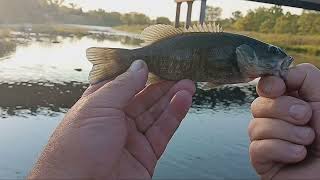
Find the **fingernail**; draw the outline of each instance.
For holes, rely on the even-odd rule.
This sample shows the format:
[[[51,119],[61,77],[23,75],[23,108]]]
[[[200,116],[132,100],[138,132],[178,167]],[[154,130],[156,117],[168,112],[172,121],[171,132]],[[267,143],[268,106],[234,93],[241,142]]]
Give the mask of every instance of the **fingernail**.
[[[144,62],[141,60],[137,60],[133,62],[130,67],[129,70],[133,72],[137,72],[138,71],[144,67]]]
[[[304,141],[309,138],[312,132],[312,129],[308,128],[296,127],[295,130],[296,134],[300,140],[303,140]]]
[[[271,82],[270,84],[269,82],[265,84],[264,88],[264,92],[268,94],[272,92],[272,87],[273,89]]]
[[[289,112],[291,117],[295,119],[300,120],[304,118],[305,118],[306,114],[308,110],[306,106],[304,105],[303,105],[297,104],[299,105],[294,105],[290,108]]]
[[[304,150],[304,146],[296,145],[292,145],[291,148],[291,150],[294,156],[300,156]]]

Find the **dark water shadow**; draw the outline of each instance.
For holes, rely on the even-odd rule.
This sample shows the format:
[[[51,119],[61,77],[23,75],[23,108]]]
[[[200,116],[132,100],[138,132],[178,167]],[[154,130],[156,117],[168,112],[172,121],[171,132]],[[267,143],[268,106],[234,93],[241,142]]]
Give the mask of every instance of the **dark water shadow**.
[[[53,116],[57,113],[65,113],[81,96],[88,86],[89,85],[81,82],[65,82],[61,83],[39,82],[21,82],[19,83],[4,83],[0,84],[0,117],[4,118],[12,116],[34,116],[40,114],[49,116]],[[208,109],[217,110],[234,108],[249,104],[256,96],[255,89],[253,86],[245,86],[241,87],[231,86],[226,86],[208,91],[198,89],[193,99],[193,108],[198,109]]]
[[[220,87],[210,90],[204,90],[197,88],[196,94],[193,98],[193,108],[199,109],[203,109],[224,110],[230,110],[230,109],[235,107],[239,107],[250,104],[258,95],[257,95],[255,87],[251,85],[242,85],[240,86],[224,86]]]
[[[67,82],[59,84],[55,83],[45,82],[40,82],[36,83],[32,82],[22,82],[20,83],[6,83],[0,84],[0,108],[2,109],[1,116],[4,118],[9,116],[18,115],[32,115],[43,114],[51,116],[56,113],[60,112],[64,113],[68,109],[79,99],[84,91],[89,85],[77,82]]]

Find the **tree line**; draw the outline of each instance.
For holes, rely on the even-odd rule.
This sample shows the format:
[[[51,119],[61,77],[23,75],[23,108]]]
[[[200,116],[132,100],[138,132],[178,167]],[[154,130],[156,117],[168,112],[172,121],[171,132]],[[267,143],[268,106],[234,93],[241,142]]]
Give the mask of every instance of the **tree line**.
[[[155,23],[160,23],[169,24],[171,23],[169,19],[165,17],[160,17],[154,20],[150,19],[149,17],[142,13],[137,13],[135,12],[123,14],[116,12],[107,12],[103,9],[93,10],[86,12],[83,11],[82,8],[73,3],[66,4],[64,0],[0,0],[0,24],[35,23],[58,23],[75,24],[94,25],[107,26],[130,25],[143,25]]]
[[[266,33],[291,34],[320,34],[320,13],[315,11],[308,11],[304,10],[302,14],[300,15],[291,14],[290,12],[284,13],[283,9],[279,6],[274,6],[270,8],[265,8],[261,7],[254,10],[250,10],[246,15],[242,15],[242,13],[238,11],[233,13],[233,17],[226,20],[224,20],[227,26],[232,29],[240,31],[252,31]]]
[[[73,3],[66,4],[64,0],[0,0],[0,24],[29,23],[55,23],[78,24],[91,25],[108,26],[131,25],[171,24],[173,23],[166,17],[159,17],[155,19],[150,18],[144,14],[135,12],[122,14],[118,12],[107,12],[103,9],[93,10],[87,12],[83,12],[82,8]],[[280,6],[274,6],[270,8],[261,7],[254,10],[250,10],[244,15],[239,11],[234,12],[232,18],[221,19],[222,10],[221,8],[208,6],[206,22],[214,21],[220,23],[224,29],[239,31],[252,31],[266,33],[293,34],[320,34],[320,13],[313,11],[305,11],[300,15],[291,14],[290,12],[285,13]]]

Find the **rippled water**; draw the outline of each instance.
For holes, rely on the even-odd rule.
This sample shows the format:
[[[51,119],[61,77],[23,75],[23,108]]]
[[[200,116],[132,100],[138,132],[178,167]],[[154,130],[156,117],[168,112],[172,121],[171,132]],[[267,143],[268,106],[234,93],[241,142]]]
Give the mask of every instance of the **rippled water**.
[[[88,86],[87,77],[91,66],[85,58],[85,49],[91,46],[101,46],[131,48],[139,46],[139,41],[128,37],[111,35],[105,36],[96,36],[78,38],[72,37],[61,37],[55,38],[59,43],[51,43],[51,39],[32,40],[25,44],[13,48],[11,53],[7,53],[5,58],[0,56],[0,165],[0,179],[13,179],[25,177],[53,131],[63,117],[65,112],[73,105]],[[155,179],[187,179],[258,179],[249,163],[248,148],[247,126],[251,117],[249,110],[250,103],[256,95],[254,87],[249,85],[227,86],[209,91],[197,90],[193,105],[185,120],[175,135],[156,169]]]

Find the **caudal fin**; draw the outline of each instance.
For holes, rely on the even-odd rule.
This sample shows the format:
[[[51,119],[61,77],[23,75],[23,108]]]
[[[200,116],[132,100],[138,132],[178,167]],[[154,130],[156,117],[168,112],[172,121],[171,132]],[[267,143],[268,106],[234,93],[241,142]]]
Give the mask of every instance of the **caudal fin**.
[[[108,48],[102,48],[92,47],[94,48],[89,48],[87,51],[87,58],[93,65],[93,67],[89,75],[89,80],[90,84],[95,84],[104,80],[111,79],[112,79],[119,75],[123,73],[129,68],[131,63],[130,60],[130,52],[131,50],[124,49]]]

